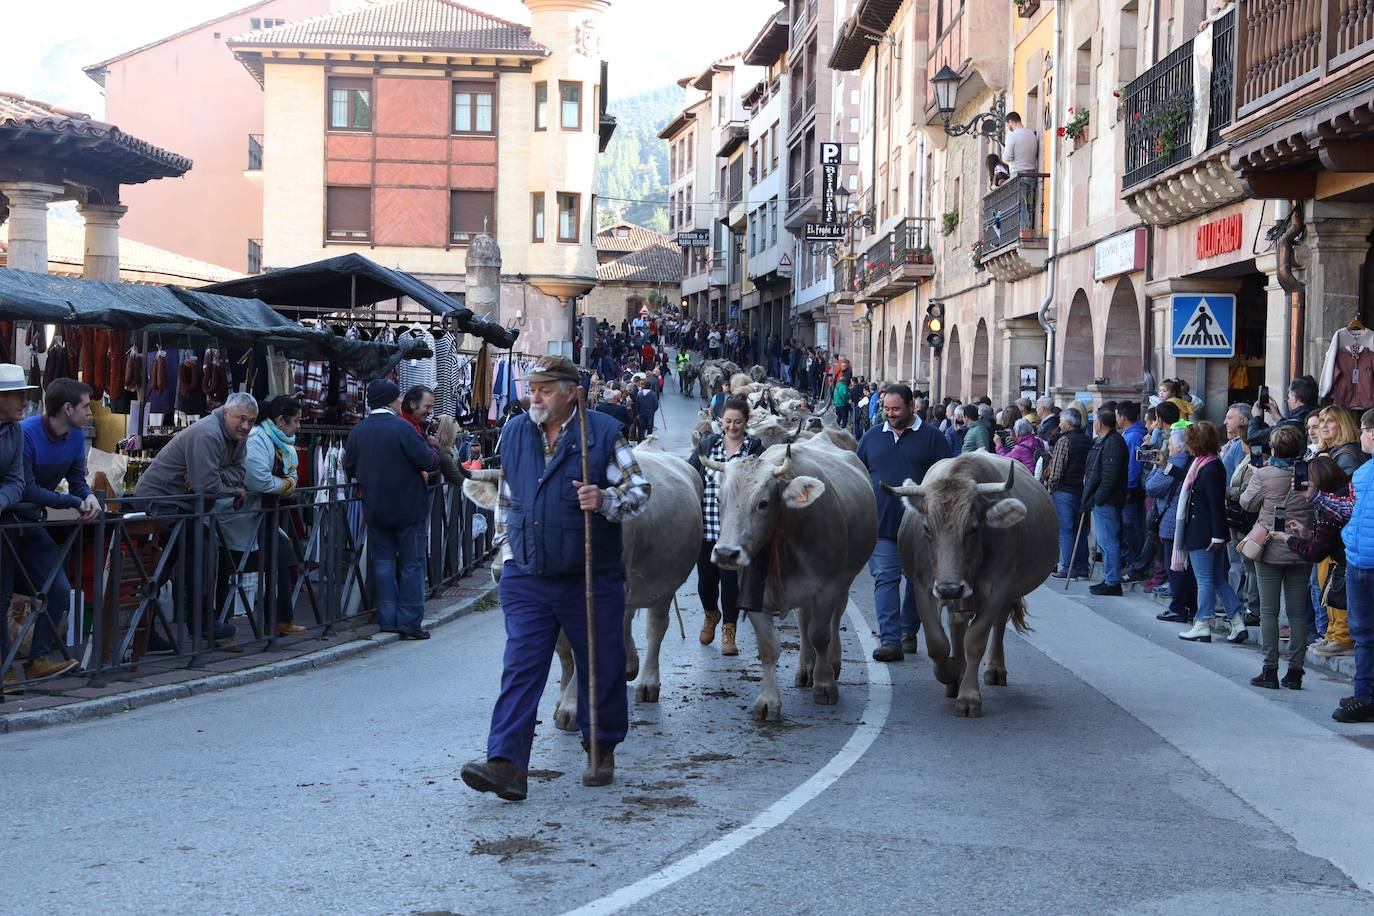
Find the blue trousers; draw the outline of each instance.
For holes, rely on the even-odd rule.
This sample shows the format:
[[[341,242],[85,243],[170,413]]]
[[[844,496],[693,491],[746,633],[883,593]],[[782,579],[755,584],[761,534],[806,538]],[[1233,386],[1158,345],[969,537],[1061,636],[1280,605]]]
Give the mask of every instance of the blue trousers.
[[[1097,534],[1097,542],[1103,556],[1104,568],[1104,584],[1119,584],[1121,576],[1121,539],[1122,511],[1119,507],[1107,505],[1092,507],[1092,525]]]
[[[1216,599],[1220,599],[1227,618],[1231,618],[1245,610],[1244,604],[1227,580],[1228,563],[1224,548],[1216,550],[1201,549],[1188,551],[1189,561],[1197,583],[1197,607],[1195,620],[1206,620],[1214,615]]]
[[[376,601],[376,617],[380,628],[387,630],[415,629],[421,626],[424,614],[425,568],[427,556],[427,530],[429,523],[427,519],[410,528],[396,529],[368,526],[368,550],[370,578]]]
[[[527,770],[534,736],[539,701],[545,688],[560,628],[567,635],[576,663],[578,700],[577,719],[584,745],[590,741],[590,706],[588,700],[586,616],[583,576],[542,577],[527,574],[511,561],[503,566],[499,592],[505,621],[506,639],[501,689],[493,711],[488,742],[488,758],[502,757]],[[624,572],[597,576],[592,585],[597,642],[598,712],[598,740],[603,747],[619,744],[628,732],[628,707],[626,681],[626,648],[623,635],[624,607]]]
[[[55,645],[63,616],[68,612],[71,601],[71,590],[64,563],[58,564],[58,547],[47,530],[36,525],[25,530],[11,529],[13,540],[4,546],[0,561],[0,608],[4,609],[4,618],[0,620],[0,664],[9,651],[8,607],[15,591],[31,596],[42,588],[49,575],[54,575],[44,597],[46,614],[39,615],[33,624],[30,660],[36,660],[47,655]],[[15,550],[11,554],[10,543]]]
[[[902,589],[903,574],[897,539],[879,537],[869,562],[869,571],[874,580],[875,612],[879,626],[880,644],[899,645],[903,635],[913,635],[918,631],[920,623],[912,581],[908,580]]]
[[[1126,501],[1121,510],[1121,534],[1119,539],[1121,547],[1121,560],[1123,567],[1130,568],[1132,563],[1140,554],[1147,535],[1145,527],[1145,508],[1143,491],[1138,489],[1128,490]]]
[[[1366,700],[1374,699],[1374,569],[1348,566],[1346,573],[1348,623],[1351,637],[1355,645],[1354,695],[1357,699]]]
[[[1051,495],[1058,519],[1059,537],[1059,571],[1068,572],[1077,579],[1087,577],[1090,568],[1088,550],[1089,526],[1085,523],[1079,536],[1077,550],[1074,550],[1075,535],[1079,533],[1079,525],[1081,516],[1081,494],[1056,489]],[[1069,553],[1073,553],[1072,560]]]

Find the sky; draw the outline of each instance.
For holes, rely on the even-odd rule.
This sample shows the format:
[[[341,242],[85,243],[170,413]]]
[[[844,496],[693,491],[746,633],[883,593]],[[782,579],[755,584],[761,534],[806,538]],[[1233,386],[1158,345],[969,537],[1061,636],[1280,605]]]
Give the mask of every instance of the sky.
[[[247,0],[5,0],[8,40],[0,57],[0,91],[14,92],[101,117],[104,103],[100,89],[80,68],[137,47],[248,4]],[[780,0],[614,0],[603,22],[602,50],[611,64],[611,110],[616,98],[659,88],[700,70],[711,60],[743,49],[762,27],[767,17],[780,9]],[[467,0],[464,4],[515,21],[529,23],[528,12],[520,0]]]

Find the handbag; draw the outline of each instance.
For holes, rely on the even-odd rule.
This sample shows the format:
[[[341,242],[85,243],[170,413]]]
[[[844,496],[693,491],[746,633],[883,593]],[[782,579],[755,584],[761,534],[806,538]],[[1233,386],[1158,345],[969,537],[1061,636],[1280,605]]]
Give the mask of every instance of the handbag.
[[[1326,607],[1344,610],[1348,609],[1346,585],[1346,566],[1344,562],[1335,561],[1329,570],[1322,595],[1322,602]]]
[[[1267,527],[1257,521],[1237,546],[1237,551],[1248,560],[1257,561],[1262,557],[1266,543],[1272,534]]]

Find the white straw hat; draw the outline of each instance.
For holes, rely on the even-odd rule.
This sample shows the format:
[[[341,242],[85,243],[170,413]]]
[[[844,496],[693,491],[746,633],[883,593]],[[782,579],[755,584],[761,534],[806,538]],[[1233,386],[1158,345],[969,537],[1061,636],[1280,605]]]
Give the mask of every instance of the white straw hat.
[[[37,390],[38,386],[28,384],[23,369],[16,364],[0,363],[0,393],[18,391]]]

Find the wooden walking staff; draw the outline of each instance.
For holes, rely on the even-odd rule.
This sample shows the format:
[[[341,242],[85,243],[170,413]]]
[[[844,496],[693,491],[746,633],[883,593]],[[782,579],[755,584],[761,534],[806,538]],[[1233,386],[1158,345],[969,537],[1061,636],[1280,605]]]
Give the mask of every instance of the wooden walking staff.
[[[1067,591],[1071,582],[1075,580],[1072,572],[1076,559],[1077,547],[1080,541],[1084,522],[1087,516],[1087,513],[1081,513],[1072,549],[1069,557],[1068,566],[1066,570],[1064,591]]]
[[[592,510],[586,509],[584,513],[584,579],[586,626],[589,732],[589,759],[591,770],[598,770],[600,761],[598,733],[598,705],[593,584],[593,535]],[[579,383],[577,389],[582,481],[585,486],[591,482],[585,396],[585,391]]]

